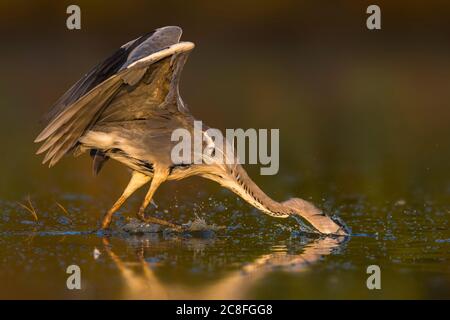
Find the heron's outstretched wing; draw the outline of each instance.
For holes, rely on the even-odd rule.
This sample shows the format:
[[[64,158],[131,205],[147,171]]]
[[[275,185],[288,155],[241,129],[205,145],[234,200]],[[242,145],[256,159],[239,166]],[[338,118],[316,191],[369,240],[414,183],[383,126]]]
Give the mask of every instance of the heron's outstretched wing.
[[[182,30],[178,27],[164,27],[130,42],[124,45],[115,53],[88,73],[61,97],[50,112],[48,123],[44,130],[40,133],[34,142],[44,142],[37,153],[47,152],[43,162],[49,161],[49,166],[53,166],[64,155],[76,146],[80,137],[95,124],[99,122],[131,120],[136,119],[147,119],[162,111],[181,112],[188,112],[178,94],[178,84],[181,71],[188,54],[195,44],[188,42],[179,42]]]
[[[49,120],[79,99],[96,86],[115,74],[126,62],[131,51],[136,48],[140,44],[149,38],[153,33],[153,32],[142,36],[124,45],[102,62],[97,65],[93,68],[79,80],[62,96],[58,99],[49,112],[45,115],[45,119]]]

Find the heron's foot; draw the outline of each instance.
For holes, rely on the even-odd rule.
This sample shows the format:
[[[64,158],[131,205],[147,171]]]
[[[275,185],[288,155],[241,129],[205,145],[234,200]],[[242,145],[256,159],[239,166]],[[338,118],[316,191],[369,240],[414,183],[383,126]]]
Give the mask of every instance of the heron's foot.
[[[113,233],[112,229],[110,228],[102,228],[102,227],[92,231],[92,233],[96,234],[101,237],[108,237],[112,235]]]
[[[113,214],[116,211],[110,210],[104,215],[104,216],[102,220],[101,226],[100,230],[105,230],[103,231],[109,230],[111,225]]]
[[[140,221],[150,224],[156,224],[168,227],[173,229],[179,232],[185,231],[185,229],[183,226],[166,221],[158,218],[152,217],[146,217],[144,213],[143,212],[139,212],[137,216]]]

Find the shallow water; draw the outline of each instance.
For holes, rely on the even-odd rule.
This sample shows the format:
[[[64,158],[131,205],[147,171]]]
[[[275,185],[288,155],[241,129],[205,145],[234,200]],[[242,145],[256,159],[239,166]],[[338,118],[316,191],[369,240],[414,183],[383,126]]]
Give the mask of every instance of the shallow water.
[[[214,197],[193,190],[197,195],[195,204],[189,201],[190,193],[158,204],[158,209],[148,209],[156,215],[182,223],[193,219],[197,216],[204,217],[208,223],[225,226],[224,230],[198,237],[186,235],[164,234],[133,235],[122,233],[107,235],[93,232],[103,211],[102,205],[87,195],[61,194],[50,202],[37,196],[30,199],[38,214],[38,221],[16,203],[3,201],[1,205],[3,212],[0,230],[1,258],[0,263],[1,298],[109,298],[134,299],[197,298],[201,299],[218,298],[450,298],[450,238],[448,222],[449,210],[447,206],[428,200],[419,206],[405,198],[378,206],[362,196],[337,197],[322,203],[322,207],[339,215],[352,229],[353,236],[345,238],[324,238],[300,233],[294,221],[273,219],[265,216],[245,204],[229,192],[221,191]],[[82,275],[82,289],[78,291],[66,289],[66,268],[72,264],[80,265]],[[366,267],[374,264],[381,267],[381,290],[368,290],[366,286]],[[115,216],[116,229],[130,217],[139,199],[135,199]],[[55,203],[60,203],[66,212]]]

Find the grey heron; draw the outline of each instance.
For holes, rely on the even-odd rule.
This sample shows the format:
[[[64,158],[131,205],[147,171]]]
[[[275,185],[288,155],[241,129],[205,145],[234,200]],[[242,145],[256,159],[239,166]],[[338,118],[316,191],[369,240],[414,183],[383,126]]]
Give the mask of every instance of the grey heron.
[[[131,179],[120,197],[103,217],[101,228],[109,229],[113,215],[136,190],[148,183],[151,185],[138,212],[138,218],[145,222],[159,224],[179,229],[178,225],[153,217],[145,215],[145,211],[159,186],[166,180],[177,180],[196,175],[215,181],[229,189],[266,214],[280,218],[294,217],[304,219],[318,231],[323,234],[346,235],[344,228],[308,201],[298,198],[293,198],[283,202],[278,202],[270,198],[253,182],[239,163],[228,164],[224,163],[174,163],[171,159],[171,151],[175,143],[171,139],[171,133],[177,128],[184,128],[192,132],[195,119],[179,95],[179,85],[181,72],[188,56],[194,47],[193,43],[180,41],[182,30],[175,26],[167,26],[142,36],[125,44],[109,57],[95,67],[71,87],[55,104],[47,115],[47,125],[34,141],[42,143],[36,154],[46,153],[43,162],[52,167],[65,155],[71,154],[76,156],[88,151],[93,159],[93,170],[96,175],[109,158],[120,162],[132,170]]]

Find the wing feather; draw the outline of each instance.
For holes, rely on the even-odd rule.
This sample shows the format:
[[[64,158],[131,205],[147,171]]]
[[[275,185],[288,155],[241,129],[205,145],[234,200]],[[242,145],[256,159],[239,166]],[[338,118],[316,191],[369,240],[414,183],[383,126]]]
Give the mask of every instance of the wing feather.
[[[179,74],[190,50],[195,46],[189,42],[179,42],[182,30],[177,27],[165,27],[131,41],[123,46],[114,54],[92,70],[80,80],[59,99],[49,114],[48,124],[35,140],[35,142],[44,142],[37,153],[48,152],[44,158],[44,163],[49,161],[49,166],[53,166],[66,154],[76,147],[81,136],[99,121],[124,120],[154,116],[155,110],[167,108],[171,102],[184,107],[177,106],[180,112],[186,111],[178,93]],[[159,96],[155,96],[154,92],[165,93]]]
[[[70,88],[64,95],[59,98],[44,118],[47,121],[51,119],[91,90],[96,86],[118,72],[127,61],[129,55],[133,50],[152,36],[156,32],[150,32],[124,45],[103,61],[94,67]]]
[[[119,78],[109,81],[109,87],[100,86],[93,90],[86,96],[79,100],[69,108],[65,114],[60,118],[56,119],[57,124],[50,123],[48,127],[50,131],[48,135],[44,128],[43,135],[49,137],[45,139],[53,140],[46,148],[47,154],[44,159],[44,163],[50,160],[50,166],[52,166],[67,152],[76,145],[79,138],[88,127],[96,120],[96,116],[106,103],[114,94],[122,84]],[[73,108],[76,112],[69,112]]]

